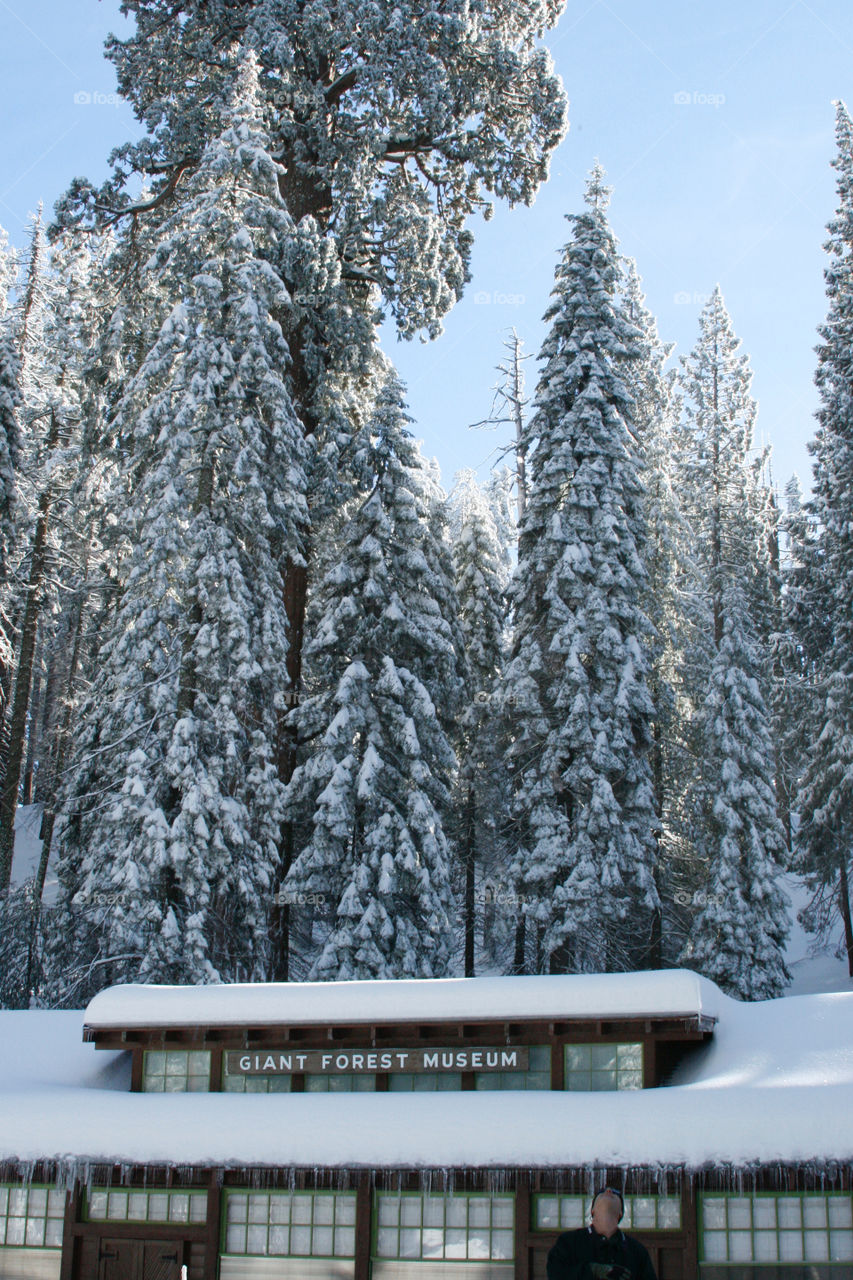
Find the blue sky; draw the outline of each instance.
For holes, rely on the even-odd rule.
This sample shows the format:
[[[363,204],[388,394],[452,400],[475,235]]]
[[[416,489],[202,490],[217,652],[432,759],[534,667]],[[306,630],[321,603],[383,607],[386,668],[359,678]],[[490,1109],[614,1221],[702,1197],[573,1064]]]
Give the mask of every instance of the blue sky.
[[[822,242],[834,205],[834,98],[853,104],[853,3],[849,0],[572,0],[548,42],[570,98],[570,131],[553,159],[550,179],[531,208],[497,209],[490,224],[476,220],[472,282],[435,343],[384,341],[409,387],[410,407],[427,452],[438,457],[446,486],[460,466],[486,469],[503,436],[468,429],[487,414],[503,339],[513,325],[535,355],[543,338],[542,320],[559,251],[570,231],[563,216],[580,208],[586,172],[598,157],[614,189],[610,215],[623,252],[635,258],[662,335],[685,353],[695,341],[698,312],[718,282],[755,373],[759,438],[773,445],[774,475],[781,486],[795,469],[807,483],[811,470],[805,442],[814,434],[814,346],[825,309]],[[113,68],[102,58],[103,37],[128,28],[114,0],[0,0],[0,221],[16,244],[24,240],[28,214],[41,199],[48,211],[74,174],[103,177],[110,148],[139,132],[128,108],[115,100]],[[535,360],[526,364],[531,384],[535,379]]]

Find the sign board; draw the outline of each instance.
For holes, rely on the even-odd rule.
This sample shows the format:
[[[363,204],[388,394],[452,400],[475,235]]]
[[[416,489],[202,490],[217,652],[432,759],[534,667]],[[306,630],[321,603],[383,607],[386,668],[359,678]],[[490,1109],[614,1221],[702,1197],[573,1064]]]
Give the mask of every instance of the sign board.
[[[317,1074],[395,1072],[413,1073],[475,1071],[524,1071],[528,1069],[529,1051],[527,1047],[499,1048],[478,1046],[466,1048],[371,1049],[319,1050],[268,1049],[260,1051],[229,1051],[226,1055],[226,1070],[229,1075],[270,1075],[300,1073]]]

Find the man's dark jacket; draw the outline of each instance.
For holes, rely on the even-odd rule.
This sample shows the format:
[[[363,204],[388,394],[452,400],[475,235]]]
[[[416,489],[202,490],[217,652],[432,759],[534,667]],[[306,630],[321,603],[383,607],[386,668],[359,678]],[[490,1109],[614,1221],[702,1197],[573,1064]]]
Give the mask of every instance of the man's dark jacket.
[[[587,1264],[596,1263],[625,1268],[633,1280],[657,1280],[649,1254],[641,1243],[619,1230],[609,1238],[600,1235],[589,1227],[562,1234],[549,1253],[547,1261],[547,1280],[590,1280],[595,1274]]]

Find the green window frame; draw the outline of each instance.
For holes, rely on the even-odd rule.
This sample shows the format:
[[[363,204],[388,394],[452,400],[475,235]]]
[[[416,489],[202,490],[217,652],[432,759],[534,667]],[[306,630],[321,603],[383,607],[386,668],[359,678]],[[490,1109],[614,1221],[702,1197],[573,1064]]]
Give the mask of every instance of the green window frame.
[[[86,1195],[83,1210],[84,1221],[199,1224],[207,1221],[207,1191],[186,1191],[163,1188],[100,1188],[91,1190]]]
[[[848,1264],[853,1261],[853,1199],[848,1192],[757,1192],[744,1195],[729,1193],[702,1193],[699,1197],[699,1263],[716,1267],[753,1265],[788,1266]]]
[[[371,1253],[374,1259],[512,1262],[515,1256],[515,1198],[512,1194],[490,1193],[455,1193],[429,1194],[417,1192],[380,1193],[376,1197]]]
[[[263,1075],[251,1075],[244,1073],[230,1074],[227,1069],[227,1055],[223,1055],[222,1091],[230,1093],[288,1093],[292,1091],[292,1075],[280,1073]]]
[[[643,1065],[643,1042],[595,1043],[566,1044],[564,1048],[564,1082],[566,1091],[602,1091],[644,1088]]]
[[[549,1045],[530,1045],[529,1050],[529,1068],[525,1071],[475,1072],[475,1090],[549,1090],[551,1086],[551,1050]]]
[[[308,1073],[305,1077],[304,1092],[323,1092],[338,1093],[361,1092],[376,1092],[376,1074],[362,1073],[344,1073],[318,1074]]]
[[[682,1202],[680,1196],[653,1195],[625,1195],[624,1200],[624,1215],[619,1225],[626,1230],[680,1231],[682,1227]],[[532,1231],[570,1230],[588,1225],[593,1196],[563,1195],[542,1193],[532,1196]]]
[[[63,1190],[43,1184],[32,1184],[25,1186],[13,1183],[0,1183],[0,1247],[19,1248],[62,1249],[66,1196]]]
[[[221,1250],[225,1256],[351,1258],[355,1255],[356,1192],[293,1191],[256,1192],[242,1189],[229,1189],[224,1192]]]
[[[210,1088],[211,1054],[209,1050],[144,1050],[142,1092],[207,1092]]]
[[[421,1073],[391,1072],[388,1078],[388,1092],[423,1092],[446,1091],[460,1091],[462,1087],[462,1077],[460,1072],[425,1072]]]

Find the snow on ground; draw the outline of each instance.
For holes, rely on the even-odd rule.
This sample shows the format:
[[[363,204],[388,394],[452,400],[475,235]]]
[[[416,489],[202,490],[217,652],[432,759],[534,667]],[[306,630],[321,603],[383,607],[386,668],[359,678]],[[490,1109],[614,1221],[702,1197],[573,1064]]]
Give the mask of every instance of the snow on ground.
[[[797,919],[797,914],[808,902],[809,894],[801,880],[791,875],[782,877],[782,885],[791,900],[792,926],[786,954],[786,958],[793,980],[786,994],[797,995],[831,992],[853,991],[853,979],[849,976],[846,958],[840,959],[833,954],[835,948],[831,946],[813,954],[814,938],[806,932]]]
[[[720,992],[712,982],[688,970],[665,970],[653,972],[601,975],[483,977],[419,980],[217,985],[182,987],[131,984],[110,988],[95,996],[85,1012],[86,1025],[98,1028],[197,1025],[264,1025],[288,1023],[307,1025],[330,1022],[363,1023],[416,1019],[420,1022],[453,1019],[540,1017],[699,1016],[715,1018]]]
[[[37,871],[43,843],[39,837],[43,808],[42,803],[17,807],[15,818],[15,842],[12,871],[12,884],[17,886],[34,877]],[[53,868],[49,867],[44,890],[43,901],[49,905],[56,899],[57,882]]]
[[[422,1094],[129,1094],[129,1054],[97,1050],[80,1042],[84,1014],[63,1012],[0,1013],[0,1158],[224,1165],[391,1167],[641,1165],[771,1164],[780,1161],[853,1160],[853,994],[794,997],[747,1005],[716,993],[715,1004],[719,1017],[712,1044],[696,1051],[669,1088],[619,1093],[481,1092]]]

